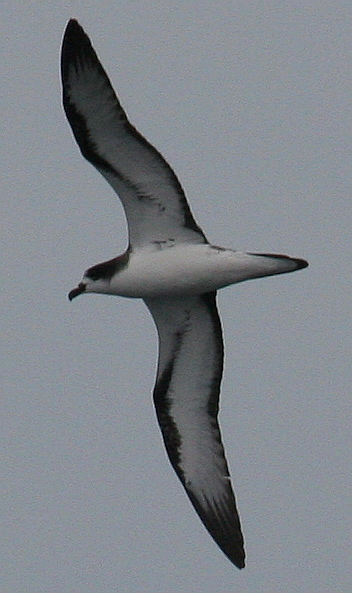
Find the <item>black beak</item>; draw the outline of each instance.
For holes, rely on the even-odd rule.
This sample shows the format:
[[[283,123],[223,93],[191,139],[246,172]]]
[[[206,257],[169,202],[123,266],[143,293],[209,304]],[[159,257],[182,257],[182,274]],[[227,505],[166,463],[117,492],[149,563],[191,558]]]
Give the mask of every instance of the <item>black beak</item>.
[[[71,301],[76,297],[85,292],[86,288],[86,283],[85,285],[82,281],[78,286],[69,292],[68,297],[70,301]]]

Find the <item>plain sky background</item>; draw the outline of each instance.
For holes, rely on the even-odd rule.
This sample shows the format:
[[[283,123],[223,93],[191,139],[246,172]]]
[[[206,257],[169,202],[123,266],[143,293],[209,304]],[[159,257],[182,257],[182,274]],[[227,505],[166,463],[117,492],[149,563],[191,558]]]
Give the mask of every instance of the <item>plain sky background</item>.
[[[352,73],[352,9],[350,1],[155,1],[115,0],[58,2],[2,0],[0,30],[1,60],[1,346],[3,353],[0,406],[1,438],[0,593],[346,593],[352,589],[351,506],[351,373]],[[66,293],[78,283],[85,268],[123,252],[127,241],[123,210],[108,184],[80,155],[61,107],[59,57],[62,35],[69,17],[77,18],[89,35],[133,123],[165,156],[180,178],[196,218],[212,242],[244,250],[285,253],[310,260],[310,267],[300,273],[245,283],[222,291],[218,298],[227,342],[220,420],[246,540],[247,568],[239,572],[222,554],[202,526],[166,458],[151,402],[157,352],[156,332],[148,312],[141,302],[95,295],[68,302]]]

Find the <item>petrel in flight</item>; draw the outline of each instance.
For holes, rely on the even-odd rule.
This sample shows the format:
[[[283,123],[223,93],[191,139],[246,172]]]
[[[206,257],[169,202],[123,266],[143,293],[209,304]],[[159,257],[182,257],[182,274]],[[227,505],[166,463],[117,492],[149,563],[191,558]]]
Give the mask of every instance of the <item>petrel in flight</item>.
[[[123,205],[127,219],[129,239],[128,247],[123,254],[89,268],[76,288],[69,293],[70,300],[83,293],[102,293],[143,299],[156,324],[159,340],[159,354],[156,381],[153,394],[157,417],[169,459],[199,517],[219,547],[239,569],[245,566],[244,541],[218,422],[219,397],[224,351],[221,325],[216,303],[216,291],[223,287],[250,279],[296,271],[309,265],[305,260],[269,253],[246,253],[210,244],[193,216],[178,178],[159,152],[130,123],[92,46],[90,40],[76,20],[70,20],[64,33],[61,64],[64,109],[75,138],[84,157],[94,165],[117,193]]]

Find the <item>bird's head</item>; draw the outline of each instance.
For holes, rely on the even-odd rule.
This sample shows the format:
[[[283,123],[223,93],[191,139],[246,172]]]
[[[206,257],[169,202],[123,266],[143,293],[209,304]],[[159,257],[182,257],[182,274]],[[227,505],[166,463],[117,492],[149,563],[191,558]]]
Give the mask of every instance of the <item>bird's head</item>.
[[[69,300],[71,301],[76,297],[84,293],[110,293],[109,287],[112,277],[128,265],[129,253],[128,251],[122,255],[102,263],[97,264],[86,270],[82,279],[78,286],[70,291],[68,295]]]

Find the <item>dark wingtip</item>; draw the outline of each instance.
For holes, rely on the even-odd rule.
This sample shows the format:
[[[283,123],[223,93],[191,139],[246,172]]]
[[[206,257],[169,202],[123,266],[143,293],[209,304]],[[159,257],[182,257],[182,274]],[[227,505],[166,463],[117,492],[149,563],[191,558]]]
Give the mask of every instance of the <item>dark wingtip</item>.
[[[66,27],[63,38],[63,44],[62,42],[63,49],[68,44],[72,44],[79,37],[86,36],[86,35],[83,29],[76,19],[70,19],[67,24]]]
[[[242,569],[246,566],[244,558],[243,559],[238,559],[235,561],[230,558],[229,558],[234,565],[239,569],[241,570]]]
[[[76,64],[82,55],[96,54],[92,48],[90,40],[82,27],[76,19],[70,19],[67,24],[63,37],[61,56],[61,67],[63,80],[65,79],[68,67],[71,63]]]
[[[67,23],[65,34],[67,33],[71,33],[81,31],[83,31],[83,29],[76,19],[72,18]]]

